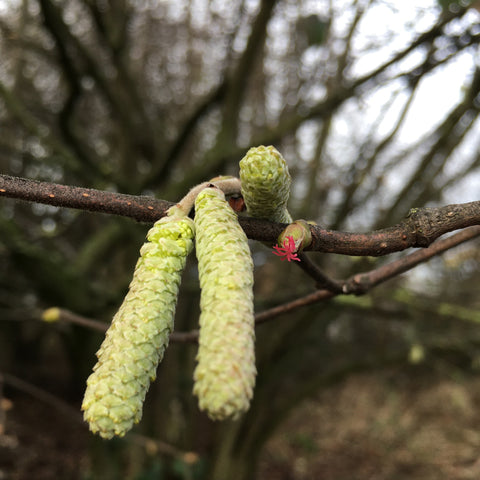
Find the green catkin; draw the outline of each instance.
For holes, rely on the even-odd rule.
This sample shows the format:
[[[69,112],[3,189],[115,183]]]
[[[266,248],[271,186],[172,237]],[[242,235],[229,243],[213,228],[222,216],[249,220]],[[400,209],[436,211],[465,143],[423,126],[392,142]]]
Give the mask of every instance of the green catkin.
[[[241,191],[247,208],[247,212],[250,216],[282,223],[292,223],[292,218],[287,209],[287,203],[289,198],[291,179],[286,162],[280,153],[272,146],[251,147],[245,156],[240,162]]]
[[[200,409],[205,410],[211,419],[217,420],[234,419],[247,410],[253,395],[256,374],[254,344],[253,282],[253,264],[246,236],[239,224],[237,216],[228,204],[222,191],[216,188],[206,188],[197,197],[195,204],[196,251],[198,262],[201,292],[201,306],[198,361],[194,374],[194,394],[198,397]]]
[[[84,418],[89,424],[91,431],[107,439],[111,438],[115,435],[122,436],[141,420],[143,402],[151,381],[155,379],[157,366],[162,359],[172,329],[179,285],[187,256],[193,248],[194,225],[192,220],[173,208],[169,215],[157,221],[147,234],[147,242],[142,246],[128,293],[107,331],[105,339],[97,353],[98,361],[87,381],[87,386],[82,406]]]

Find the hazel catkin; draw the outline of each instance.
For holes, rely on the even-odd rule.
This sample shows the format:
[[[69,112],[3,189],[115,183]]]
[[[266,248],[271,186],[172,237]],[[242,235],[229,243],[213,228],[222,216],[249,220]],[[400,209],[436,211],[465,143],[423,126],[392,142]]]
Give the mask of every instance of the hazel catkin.
[[[240,162],[240,168],[241,190],[248,214],[253,217],[266,219],[271,221],[283,223],[292,223],[292,218],[287,209],[287,204],[290,192],[291,179],[286,162],[278,150],[272,146],[251,147]]]
[[[155,379],[157,367],[163,356],[169,340],[169,335],[173,328],[173,321],[180,281],[187,257],[193,247],[194,225],[192,220],[172,209],[173,214],[162,218],[154,224],[148,233],[146,242],[141,249],[129,290],[120,308],[114,317],[103,342],[97,354],[98,361],[87,381],[87,386],[82,406],[84,418],[89,424],[90,430],[104,438],[110,439],[115,435],[122,436],[141,420],[143,402],[151,381]]]
[[[194,394],[198,397],[200,409],[205,410],[211,419],[217,420],[234,419],[248,409],[253,393],[256,373],[254,343],[253,280],[253,264],[246,236],[238,222],[238,218],[225,199],[223,192],[216,188],[206,188],[196,197],[195,208],[196,252],[198,260],[201,294],[201,306],[198,361],[194,374]]]

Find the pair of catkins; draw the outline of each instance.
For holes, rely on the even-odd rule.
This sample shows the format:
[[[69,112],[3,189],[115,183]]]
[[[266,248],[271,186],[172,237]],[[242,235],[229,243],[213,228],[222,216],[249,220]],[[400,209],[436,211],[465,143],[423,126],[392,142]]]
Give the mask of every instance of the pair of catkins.
[[[193,392],[198,397],[200,409],[205,411],[214,420],[235,419],[248,410],[254,387],[256,374],[254,345],[253,264],[246,235],[239,224],[237,216],[226,200],[224,192],[213,181],[200,191],[195,198],[195,216],[193,220],[188,216],[190,208],[173,207],[148,231],[146,243],[142,247],[128,292],[120,308],[114,317],[97,355],[98,361],[88,379],[82,409],[91,431],[106,439],[124,435],[141,419],[143,403],[151,381],[155,379],[157,366],[162,359],[173,327],[175,310],[181,277],[187,258],[195,242],[201,291],[199,342]],[[286,208],[291,180],[285,160],[275,148],[262,146],[250,149],[240,163],[241,192],[249,215],[289,224],[292,220]]]

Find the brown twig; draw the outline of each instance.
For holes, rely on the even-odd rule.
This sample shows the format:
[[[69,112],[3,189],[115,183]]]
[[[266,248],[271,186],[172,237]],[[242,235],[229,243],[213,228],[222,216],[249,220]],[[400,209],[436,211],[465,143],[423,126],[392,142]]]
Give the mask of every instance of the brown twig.
[[[433,257],[442,253],[449,249],[474,238],[480,236],[480,226],[473,226],[444,239],[439,240],[425,249],[418,250],[404,257],[373,270],[367,273],[356,274],[344,283],[343,290],[344,293],[362,294],[379,284],[409,270]]]
[[[85,317],[79,315],[66,309],[58,308],[58,321],[79,325],[94,330],[105,333],[109,326],[108,323]],[[172,332],[169,338],[170,342],[179,343],[196,343],[198,340],[198,331],[196,330],[185,332]]]
[[[174,203],[145,196],[136,196],[73,186],[70,186],[47,182],[41,182],[33,180],[5,175],[0,175],[0,195],[23,200],[62,207],[72,208],[95,212],[99,212],[129,217],[142,222],[153,222],[165,215],[167,211]]]
[[[451,248],[476,237],[480,236],[480,226],[474,226],[457,233],[446,239],[440,240],[428,248],[416,251],[402,258],[368,272],[356,274],[343,282],[342,290],[344,294],[354,294],[359,295],[364,294],[374,287],[404,272],[409,270],[433,257],[442,253]],[[329,299],[339,294],[330,290],[322,289],[297,299],[272,308],[256,314],[255,318],[257,323],[262,323],[280,315],[320,301]]]
[[[480,225],[480,201],[453,205],[436,208],[424,208],[412,209],[406,219],[396,226],[368,233],[355,233],[326,230],[316,225],[311,225],[312,243],[306,250],[347,255],[368,256],[380,256],[414,247],[426,247],[439,237],[448,232],[474,225]],[[114,214],[133,218],[138,221],[153,222],[162,217],[173,203],[151,197],[129,195],[31,180],[4,175],[0,175],[0,195],[7,197],[64,207]],[[274,243],[286,225],[247,217],[239,217],[240,224],[250,239]]]
[[[294,264],[301,268],[311,277],[315,280],[319,289],[324,288],[333,292],[339,293],[342,292],[342,283],[335,280],[327,276],[306,254],[301,251],[298,255],[300,262]]]
[[[454,204],[436,208],[428,207],[411,209],[404,221],[392,227],[367,233],[354,233],[325,230],[318,226],[311,225],[312,239],[312,245],[306,249],[331,253],[362,256],[381,256],[413,247],[427,247],[443,234],[474,225],[480,225],[480,200],[463,204]]]
[[[280,315],[287,313],[302,307],[325,300],[329,299],[337,295],[337,294],[329,290],[322,289],[297,299],[272,308],[256,314],[255,319],[256,324],[260,324]]]
[[[356,274],[342,282],[333,281],[336,290],[321,289],[297,299],[255,314],[255,324],[261,324],[278,316],[308,305],[332,298],[342,293],[361,295],[366,293],[377,285],[411,269],[435,256],[440,254],[451,248],[474,238],[480,236],[480,226],[475,226],[457,233],[446,239],[440,240],[428,248],[416,251],[402,258],[368,272]],[[73,323],[104,332],[108,327],[107,323],[83,317],[64,309],[59,309],[59,320]],[[186,332],[171,332],[170,341],[180,343],[198,343],[198,330],[193,330]],[[341,284],[340,290],[336,287]]]

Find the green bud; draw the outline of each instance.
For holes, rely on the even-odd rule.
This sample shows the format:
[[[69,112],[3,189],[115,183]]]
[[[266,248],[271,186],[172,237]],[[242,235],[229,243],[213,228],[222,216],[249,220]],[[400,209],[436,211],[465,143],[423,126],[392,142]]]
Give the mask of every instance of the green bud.
[[[206,411],[213,420],[222,420],[237,417],[248,409],[253,393],[256,373],[254,343],[253,280],[253,264],[246,236],[239,224],[237,216],[228,204],[223,193],[218,188],[206,188],[197,197],[195,204],[196,251],[198,262],[201,292],[201,306],[198,361],[194,374],[194,394],[198,396],[200,408]]]
[[[424,361],[425,359],[425,351],[424,347],[420,344],[416,343],[411,346],[408,356],[408,359],[411,364],[418,364]]]
[[[157,366],[163,357],[172,329],[178,291],[182,273],[188,255],[193,248],[194,226],[193,221],[185,216],[179,217],[177,209],[172,216],[166,216],[156,222],[147,234],[147,242],[143,245],[127,295],[107,331],[105,339],[97,353],[98,361],[87,381],[87,386],[82,406],[84,418],[89,424],[91,431],[105,438],[111,438],[115,435],[122,436],[141,420],[143,402],[151,381],[155,379]]]
[[[60,320],[61,312],[59,308],[57,307],[52,307],[43,311],[41,317],[43,321],[50,323],[56,322]]]
[[[289,225],[284,229],[278,238],[278,245],[283,245],[287,238],[288,237],[292,237],[294,241],[295,245],[295,251],[298,252],[303,250],[303,249],[311,244],[312,240],[311,232],[309,226],[309,222],[299,219]]]
[[[291,223],[292,219],[287,209],[287,203],[289,198],[291,179],[286,162],[280,153],[272,146],[251,147],[245,156],[240,162],[240,177],[242,185],[241,191],[247,208],[247,212],[250,216],[282,223]]]

